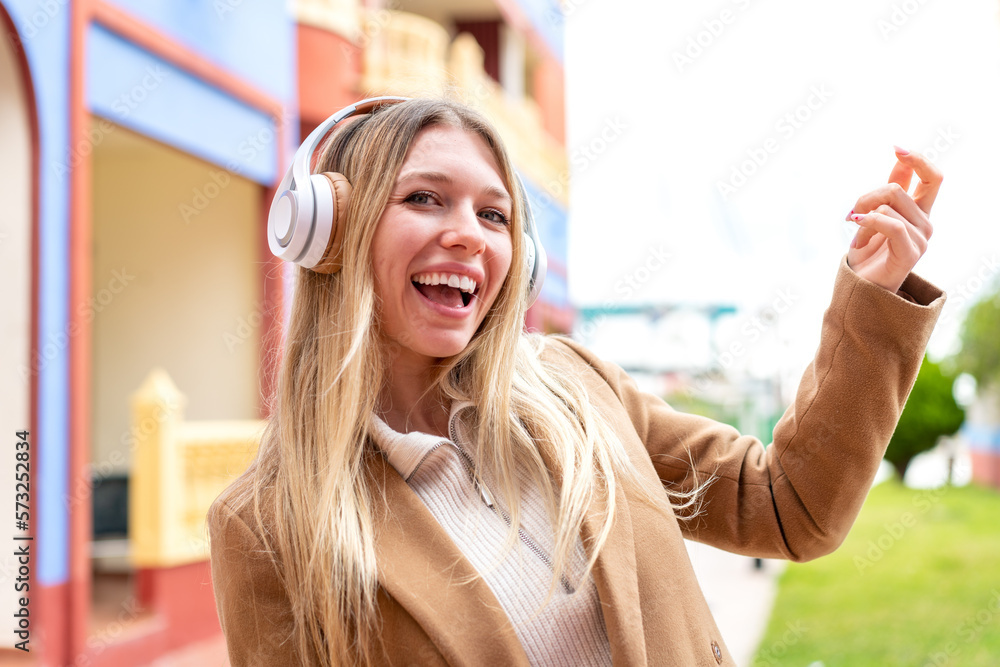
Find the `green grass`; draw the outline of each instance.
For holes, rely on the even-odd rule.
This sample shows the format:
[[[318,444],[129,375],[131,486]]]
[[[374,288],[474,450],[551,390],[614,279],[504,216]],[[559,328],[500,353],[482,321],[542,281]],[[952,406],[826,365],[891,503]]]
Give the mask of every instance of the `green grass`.
[[[846,667],[885,666],[941,667],[945,665],[996,667],[1000,664],[1000,492],[974,487],[948,488],[926,491],[908,489],[893,481],[874,487],[849,537],[834,554],[805,564],[790,564],[781,578],[773,613],[753,665]]]

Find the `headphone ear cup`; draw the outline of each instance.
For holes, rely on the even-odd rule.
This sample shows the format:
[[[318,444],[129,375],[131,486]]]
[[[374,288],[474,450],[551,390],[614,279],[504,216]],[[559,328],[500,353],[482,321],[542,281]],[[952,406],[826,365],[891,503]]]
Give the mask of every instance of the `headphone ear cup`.
[[[541,242],[528,195],[520,176],[515,173],[517,187],[523,206],[525,217],[524,233],[525,247],[526,270],[529,289],[527,297],[527,303],[528,307],[532,306],[540,294],[547,270],[547,256]]]
[[[535,278],[536,254],[535,243],[531,236],[525,231],[522,235],[525,247],[525,269],[527,274],[529,285],[529,292]]]
[[[326,172],[312,177],[314,184],[318,187],[325,187],[315,182],[323,180],[332,193],[331,225],[329,239],[322,257],[311,270],[319,273],[330,274],[338,272],[342,267],[342,244],[344,233],[346,216],[352,194],[353,187],[345,176],[339,173]]]

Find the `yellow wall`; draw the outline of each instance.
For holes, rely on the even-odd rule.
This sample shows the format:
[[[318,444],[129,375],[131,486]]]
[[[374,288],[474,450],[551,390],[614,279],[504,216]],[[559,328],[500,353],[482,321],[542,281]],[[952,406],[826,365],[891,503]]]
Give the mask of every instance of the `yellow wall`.
[[[127,472],[136,435],[130,422],[129,398],[155,365],[165,369],[188,398],[185,414],[190,419],[255,419],[259,391],[258,372],[262,287],[260,261],[262,188],[256,184],[95,117],[90,135],[97,138],[93,154],[94,257],[93,270],[93,397],[92,459],[96,476]]]
[[[0,142],[4,154],[0,162],[0,199],[3,203],[3,214],[0,218],[0,264],[3,268],[3,316],[0,320],[0,395],[0,422],[4,429],[3,455],[7,457],[0,468],[4,473],[0,478],[0,497],[14,509],[15,490],[14,467],[14,432],[29,428],[29,405],[30,383],[29,367],[30,335],[31,205],[30,182],[31,174],[30,135],[21,73],[17,67],[8,45],[4,41],[0,46]],[[15,610],[16,595],[13,578],[16,574],[17,565],[12,548],[0,551],[0,617],[10,619]],[[0,647],[12,647],[16,639],[10,631],[0,633]],[[30,444],[38,442],[31,433]],[[37,461],[37,452],[32,452],[32,458]]]

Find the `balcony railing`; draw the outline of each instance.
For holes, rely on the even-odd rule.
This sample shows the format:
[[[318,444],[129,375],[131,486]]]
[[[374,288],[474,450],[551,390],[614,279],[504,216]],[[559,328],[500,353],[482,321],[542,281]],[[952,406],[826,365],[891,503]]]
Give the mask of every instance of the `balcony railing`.
[[[155,369],[132,398],[133,426],[137,437],[129,486],[129,516],[130,558],[135,568],[159,568],[176,566],[208,559],[209,554],[205,523],[208,508],[225,487],[248,466],[255,455],[264,426],[264,421],[184,421],[183,411],[186,399],[163,370]]]
[[[565,148],[545,131],[537,104],[528,96],[514,98],[484,71],[482,50],[472,35],[463,32],[452,40],[444,27],[431,19],[413,13],[383,9],[363,9],[356,0],[295,0],[295,11],[299,22],[337,32],[362,48],[364,53],[360,95],[369,96],[389,94],[408,96],[429,96],[456,99],[476,108],[494,123],[504,139],[514,164],[534,183],[548,190],[555,200],[566,202],[568,179],[568,165]]]

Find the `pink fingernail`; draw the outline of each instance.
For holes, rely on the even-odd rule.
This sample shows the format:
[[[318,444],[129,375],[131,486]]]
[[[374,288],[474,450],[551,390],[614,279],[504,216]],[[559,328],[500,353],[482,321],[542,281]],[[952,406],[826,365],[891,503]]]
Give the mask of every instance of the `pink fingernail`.
[[[910,151],[894,145],[894,149],[897,154],[904,156],[910,155]]]
[[[865,215],[859,214],[853,214],[852,212],[851,219],[855,221],[859,221],[865,218]]]

